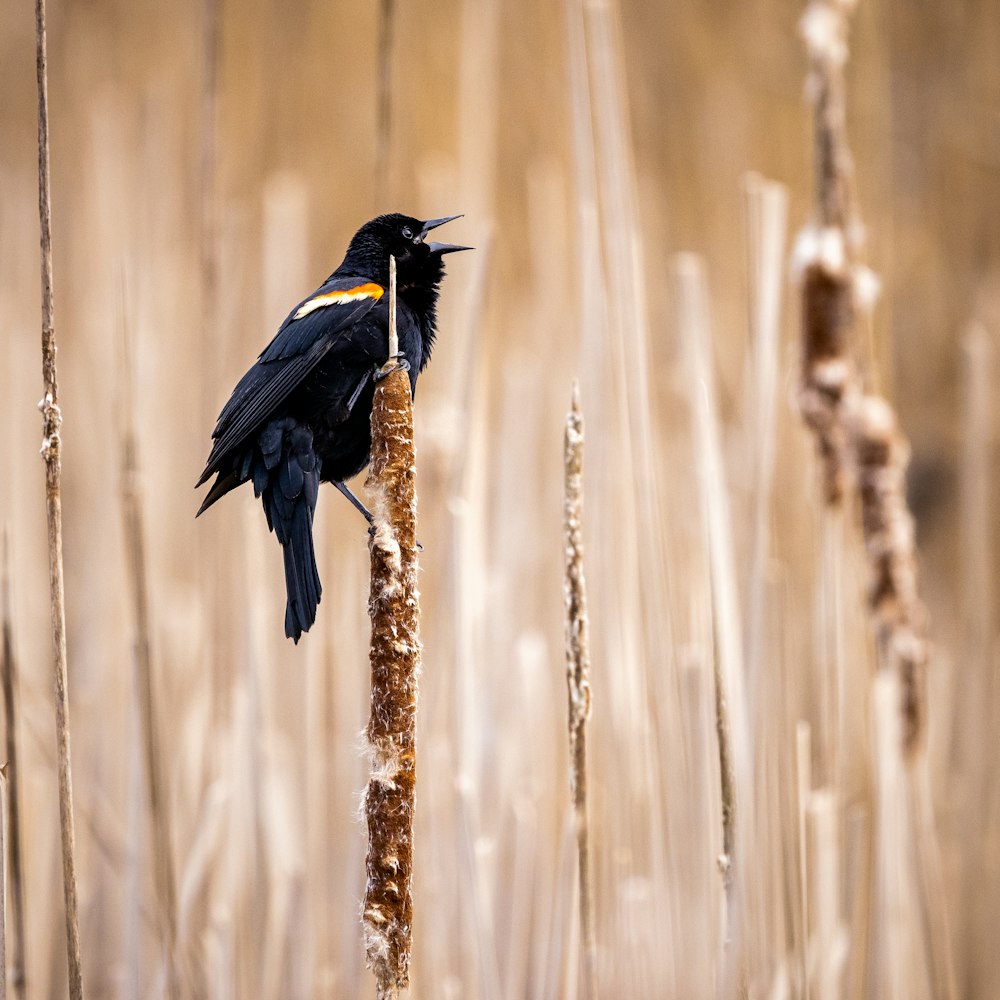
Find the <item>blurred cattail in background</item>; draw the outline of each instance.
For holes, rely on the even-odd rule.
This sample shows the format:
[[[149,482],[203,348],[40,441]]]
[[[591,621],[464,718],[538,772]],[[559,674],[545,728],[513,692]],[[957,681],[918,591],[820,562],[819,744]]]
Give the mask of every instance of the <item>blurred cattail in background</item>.
[[[196,522],[194,482],[223,396],[295,302],[335,267],[347,238],[375,209],[430,217],[464,209],[462,240],[481,249],[448,262],[435,355],[416,398],[423,638],[410,995],[421,998],[586,996],[585,969],[597,997],[992,998],[1000,994],[1000,956],[991,944],[1000,914],[1000,780],[990,762],[1000,716],[991,504],[997,440],[989,380],[1000,313],[995,0],[911,6],[825,0],[810,5],[803,54],[800,0],[681,5],[463,0],[232,7],[209,0],[167,6],[110,0],[55,6],[49,1],[50,136],[58,319],[66,610],[83,982],[87,996],[346,997],[371,995],[360,919],[366,845],[356,806],[367,772],[357,736],[368,714],[367,536],[342,502],[320,503],[315,529],[325,597],[316,626],[297,648],[282,638],[281,564],[249,494]],[[38,459],[37,128],[32,11],[9,8],[0,37],[0,337],[1,522],[9,527],[17,681],[6,682],[8,773],[7,968],[29,997],[67,994],[42,464]],[[587,831],[592,935],[579,927],[578,841],[566,736],[562,524],[564,393],[577,376],[587,415],[585,552],[593,711],[587,724]],[[879,638],[904,627],[920,642],[920,717],[900,715],[906,671],[879,669]],[[869,605],[873,566],[910,573],[919,558],[919,599]],[[850,379],[866,405],[847,414],[798,403],[830,399],[830,373]],[[803,288],[815,309],[845,322],[803,346]],[[851,149],[826,161],[825,113]],[[874,287],[861,263],[881,276],[877,313],[857,303]],[[789,225],[809,238],[785,267]],[[835,58],[832,91],[816,65],[823,51]],[[892,523],[874,519],[877,498],[890,499]],[[832,428],[817,457],[813,429]]]

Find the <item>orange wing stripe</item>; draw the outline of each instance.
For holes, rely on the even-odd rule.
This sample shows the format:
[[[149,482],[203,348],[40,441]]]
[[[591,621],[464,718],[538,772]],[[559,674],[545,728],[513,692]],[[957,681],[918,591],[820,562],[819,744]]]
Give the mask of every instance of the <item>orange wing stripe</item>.
[[[335,291],[316,296],[304,303],[296,312],[294,318],[299,319],[318,309],[334,305],[352,302],[368,298],[378,300],[384,295],[384,287],[374,283],[366,283],[350,289]]]

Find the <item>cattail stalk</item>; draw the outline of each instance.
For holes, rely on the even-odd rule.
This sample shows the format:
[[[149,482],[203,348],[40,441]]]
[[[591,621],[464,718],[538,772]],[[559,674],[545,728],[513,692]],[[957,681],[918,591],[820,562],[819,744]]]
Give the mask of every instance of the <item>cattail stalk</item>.
[[[571,791],[575,813],[579,880],[579,909],[583,962],[583,997],[590,1000],[595,996],[596,950],[590,865],[587,784],[587,724],[591,710],[589,627],[583,557],[584,551],[582,531],[584,423],[580,407],[578,383],[574,382],[571,409],[566,418],[564,441],[564,507],[563,511],[565,572],[564,593],[566,621],[566,650]]]
[[[845,133],[844,65],[847,58],[848,20],[857,0],[811,0],[803,19],[802,30],[810,57],[816,143],[816,198],[814,223],[801,233],[797,250],[803,281],[802,385],[799,399],[804,420],[815,433],[824,468],[825,497],[830,505],[839,504],[849,483],[855,484],[860,495],[864,538],[870,569],[869,609],[876,629],[880,667],[898,670],[901,678],[901,732],[908,755],[917,747],[924,728],[924,675],[927,661],[926,614],[917,592],[913,521],[905,497],[905,475],[910,449],[889,402],[864,390],[857,373],[857,317],[870,302],[873,278],[859,262],[858,227],[850,206],[851,160]]]
[[[906,750],[913,751],[923,731],[924,677],[928,654],[925,635],[926,613],[918,595],[914,524],[905,499],[905,477],[910,447],[899,429],[893,408],[879,396],[865,395],[858,400],[851,413],[851,436],[855,453],[864,538],[870,566],[869,607],[875,624],[880,666],[896,669],[901,679],[902,736]]]
[[[6,530],[3,538],[2,627],[2,658],[0,668],[4,702],[6,761],[5,765],[7,801],[6,843],[11,907],[12,943],[10,969],[14,996],[19,1000],[23,1000],[26,991],[23,871],[20,832],[20,799],[17,728],[17,663],[14,649],[9,540]],[[4,853],[0,852],[1,866]],[[5,897],[0,893],[0,902]]]
[[[390,343],[386,374],[378,383],[373,401],[371,465],[366,485],[373,494],[374,525],[370,543],[371,581],[369,609],[372,625],[370,657],[372,675],[371,712],[367,732],[371,771],[363,802],[369,837],[363,918],[368,967],[375,973],[378,1000],[388,1000],[408,985],[411,948],[413,827],[415,788],[415,729],[420,652],[417,574],[415,468],[411,389],[407,372],[392,369],[398,349],[395,319],[396,314],[395,261],[390,257]]]
[[[75,863],[75,839],[73,806],[62,539],[61,483],[61,412],[59,407],[54,324],[49,162],[47,70],[45,0],[36,0],[35,9],[38,110],[38,153],[42,320],[42,367],[44,394],[40,407],[43,418],[43,438],[41,452],[46,467],[46,499],[52,639],[54,655],[57,759],[67,945],[69,1000],[80,1000],[83,996]]]
[[[814,0],[807,8],[801,24],[811,63],[809,85],[813,98],[816,190],[813,222],[800,234],[796,252],[802,273],[802,340],[800,406],[803,418],[815,435],[823,466],[825,500],[831,505],[840,503],[849,482],[848,445],[844,414],[845,400],[857,384],[854,352],[856,311],[852,248],[848,235],[851,156],[846,144],[843,66],[847,56],[847,20],[855,0]]]

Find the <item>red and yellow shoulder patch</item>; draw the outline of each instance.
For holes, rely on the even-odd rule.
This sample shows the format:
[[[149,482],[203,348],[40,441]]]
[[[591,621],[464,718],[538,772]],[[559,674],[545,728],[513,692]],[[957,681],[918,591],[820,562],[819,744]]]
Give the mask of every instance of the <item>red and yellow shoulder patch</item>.
[[[299,319],[318,309],[334,305],[344,304],[368,298],[376,300],[380,299],[385,291],[383,287],[375,283],[366,283],[347,289],[334,291],[315,296],[302,304],[295,313],[294,319]]]

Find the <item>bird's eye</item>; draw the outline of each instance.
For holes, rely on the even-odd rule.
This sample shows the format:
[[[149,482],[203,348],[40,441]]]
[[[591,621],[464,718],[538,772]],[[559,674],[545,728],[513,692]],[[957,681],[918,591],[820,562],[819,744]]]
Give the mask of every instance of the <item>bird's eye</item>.
[[[408,227],[404,227],[402,230],[402,234],[405,239],[411,239],[413,235],[412,230]]]

